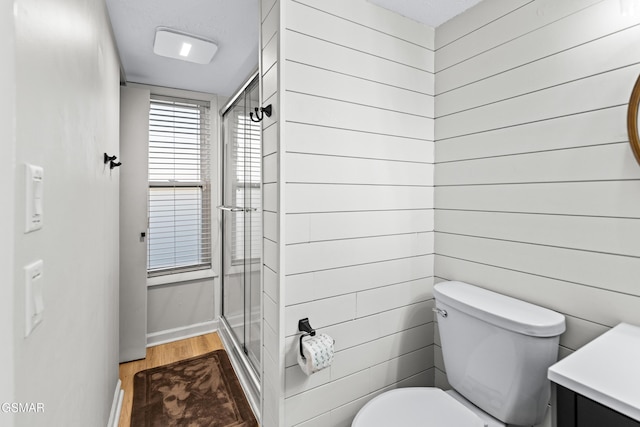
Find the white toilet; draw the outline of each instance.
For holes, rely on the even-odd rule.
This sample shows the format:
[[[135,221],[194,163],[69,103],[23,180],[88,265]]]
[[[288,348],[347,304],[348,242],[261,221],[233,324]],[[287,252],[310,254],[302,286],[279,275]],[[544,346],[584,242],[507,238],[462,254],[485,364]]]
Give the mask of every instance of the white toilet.
[[[565,316],[547,309],[461,282],[449,281],[435,285],[434,291],[442,349],[447,378],[454,390],[445,392],[437,388],[427,387],[401,388],[383,393],[367,403],[355,417],[351,427],[423,426],[428,427],[502,427],[506,425],[531,426],[543,422],[550,396],[550,384],[547,378],[547,368],[557,360],[559,337],[565,330]]]

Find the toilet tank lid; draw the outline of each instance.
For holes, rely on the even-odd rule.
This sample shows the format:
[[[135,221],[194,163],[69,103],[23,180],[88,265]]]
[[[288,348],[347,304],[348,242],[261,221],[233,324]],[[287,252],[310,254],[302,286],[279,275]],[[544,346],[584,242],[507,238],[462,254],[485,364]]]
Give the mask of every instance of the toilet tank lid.
[[[563,315],[551,310],[462,282],[454,281],[437,283],[434,287],[434,293],[436,301],[440,301],[450,306],[479,319],[511,331],[530,336],[539,337],[551,337],[561,335],[565,330],[565,319]]]

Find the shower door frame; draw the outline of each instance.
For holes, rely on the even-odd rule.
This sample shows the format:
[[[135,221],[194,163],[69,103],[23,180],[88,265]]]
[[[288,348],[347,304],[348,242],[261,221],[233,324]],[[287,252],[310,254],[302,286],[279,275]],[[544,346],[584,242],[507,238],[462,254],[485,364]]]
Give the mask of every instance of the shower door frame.
[[[224,259],[225,253],[224,230],[224,212],[219,210],[221,229],[221,239],[220,262],[222,270],[220,276],[221,284],[220,301],[219,334],[225,348],[256,417],[261,423],[261,382],[260,373],[249,360],[243,349],[244,345],[236,337],[233,329],[224,316]],[[260,85],[259,72],[255,71],[219,111],[221,135],[220,154],[220,191],[222,205],[225,201],[224,196],[225,186],[224,181],[226,172],[225,163],[225,136],[224,115],[236,102],[239,98],[245,94],[245,90],[255,81]],[[260,266],[260,312],[261,342],[262,340],[262,297],[263,281],[262,266]],[[260,347],[260,366],[262,363],[262,341]]]

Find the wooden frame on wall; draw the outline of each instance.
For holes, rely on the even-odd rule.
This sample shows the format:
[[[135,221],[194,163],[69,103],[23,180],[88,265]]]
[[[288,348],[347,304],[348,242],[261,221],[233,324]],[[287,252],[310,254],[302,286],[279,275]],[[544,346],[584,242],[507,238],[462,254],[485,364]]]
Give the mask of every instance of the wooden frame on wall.
[[[634,86],[629,103],[627,118],[627,128],[629,137],[629,141],[636,159],[640,165],[640,139],[638,125],[638,116],[640,100],[640,76],[639,76]]]

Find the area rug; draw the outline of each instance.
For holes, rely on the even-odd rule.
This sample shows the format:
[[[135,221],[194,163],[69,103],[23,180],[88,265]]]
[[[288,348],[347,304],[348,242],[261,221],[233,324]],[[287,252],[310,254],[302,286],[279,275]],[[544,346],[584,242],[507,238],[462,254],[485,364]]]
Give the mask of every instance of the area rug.
[[[131,427],[259,427],[225,351],[218,350],[208,354],[139,372],[134,377],[134,392],[131,422]]]

